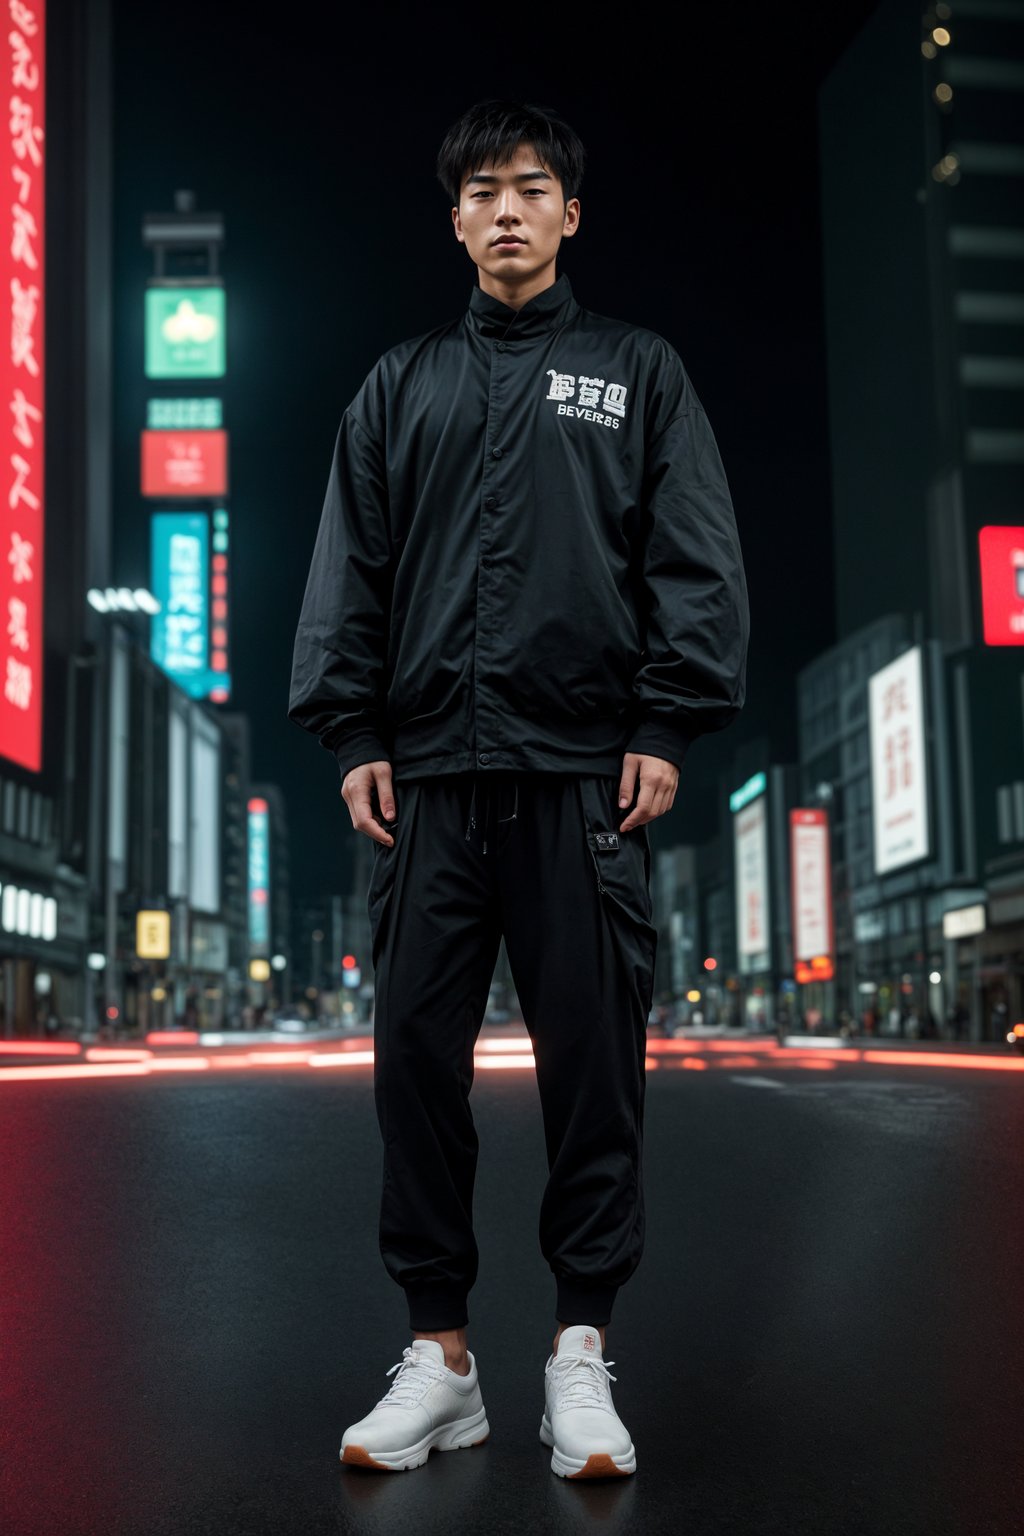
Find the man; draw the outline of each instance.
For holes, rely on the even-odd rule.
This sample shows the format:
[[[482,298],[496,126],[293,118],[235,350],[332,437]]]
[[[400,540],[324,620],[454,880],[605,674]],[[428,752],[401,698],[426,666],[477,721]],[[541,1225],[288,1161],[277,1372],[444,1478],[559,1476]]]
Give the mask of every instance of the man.
[[[389,1392],[342,1436],[342,1461],[396,1470],[424,1464],[430,1451],[479,1444],[489,1433],[474,1356],[466,1347],[467,1299],[479,1269],[471,1212],[478,1145],[469,1103],[475,1045],[502,936],[534,1049],[550,1175],[540,1209],[540,1247],[555,1278],[557,1331],[547,1363],[541,1436],[559,1476],[590,1477],[633,1473],[635,1448],[612,1403],[605,1337],[616,1293],[638,1266],[645,1236],[641,1167],[645,1056],[657,937],[651,914],[649,822],[672,808],[686,751],[698,734],[727,727],[744,705],[749,616],[741,552],[725,474],[709,423],[676,352],[659,335],[586,311],[555,267],[561,242],[578,232],[583,145],[553,112],[493,100],[471,108],[447,133],[437,173],[451,200],[454,229],[479,275],[464,317],[383,355],[342,417],[296,638],[288,716],[336,754],[352,825],[375,844],[368,903],[375,975],[375,1102],[385,1150],[379,1245],[388,1274],[405,1289],[412,1335]]]

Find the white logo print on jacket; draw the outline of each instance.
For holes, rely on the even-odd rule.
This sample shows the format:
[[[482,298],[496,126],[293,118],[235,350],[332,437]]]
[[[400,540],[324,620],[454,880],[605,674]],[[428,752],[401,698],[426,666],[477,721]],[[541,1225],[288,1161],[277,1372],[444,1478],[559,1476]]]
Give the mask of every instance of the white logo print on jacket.
[[[548,369],[547,374],[551,381],[546,398],[558,402],[558,414],[572,418],[583,418],[618,429],[620,418],[625,417],[625,402],[628,386],[598,378],[561,373],[554,369]],[[601,400],[602,389],[605,395]]]

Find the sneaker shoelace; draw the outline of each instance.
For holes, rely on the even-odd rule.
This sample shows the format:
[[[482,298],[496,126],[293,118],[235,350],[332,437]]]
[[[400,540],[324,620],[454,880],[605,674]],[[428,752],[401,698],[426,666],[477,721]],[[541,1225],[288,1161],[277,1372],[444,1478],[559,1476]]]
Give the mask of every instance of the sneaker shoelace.
[[[391,1405],[407,1406],[416,1404],[433,1382],[444,1379],[443,1371],[435,1362],[410,1345],[403,1350],[403,1359],[391,1367],[385,1374],[390,1377],[397,1370],[398,1376],[376,1406]]]
[[[585,1406],[610,1407],[610,1381],[618,1380],[607,1368],[614,1363],[582,1356],[569,1355],[563,1360],[556,1359],[549,1369],[555,1383],[556,1408]]]

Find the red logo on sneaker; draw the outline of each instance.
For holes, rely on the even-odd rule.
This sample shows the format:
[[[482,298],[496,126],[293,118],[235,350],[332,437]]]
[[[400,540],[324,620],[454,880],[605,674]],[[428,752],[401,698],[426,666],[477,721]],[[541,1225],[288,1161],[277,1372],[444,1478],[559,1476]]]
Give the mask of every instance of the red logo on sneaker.
[[[587,1333],[584,1335],[583,1346],[585,1350],[593,1351],[596,1347],[596,1343],[594,1335]]]

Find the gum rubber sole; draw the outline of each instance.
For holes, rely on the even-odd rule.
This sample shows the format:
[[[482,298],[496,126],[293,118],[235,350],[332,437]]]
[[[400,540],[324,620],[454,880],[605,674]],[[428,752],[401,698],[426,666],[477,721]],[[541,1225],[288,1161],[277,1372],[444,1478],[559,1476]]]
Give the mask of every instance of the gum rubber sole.
[[[582,1469],[578,1471],[564,1474],[568,1479],[601,1478],[611,1476],[627,1476],[632,1475],[629,1471],[616,1465],[609,1453],[595,1453],[590,1456]]]

